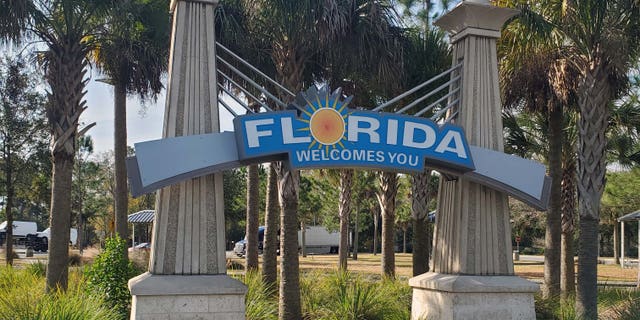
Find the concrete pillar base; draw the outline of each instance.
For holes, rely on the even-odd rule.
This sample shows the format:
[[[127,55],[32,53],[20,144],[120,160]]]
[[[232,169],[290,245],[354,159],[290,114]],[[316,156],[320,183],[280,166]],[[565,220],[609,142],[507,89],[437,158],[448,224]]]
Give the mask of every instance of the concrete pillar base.
[[[534,295],[539,289],[539,285],[516,276],[484,276],[456,275],[433,273],[425,273],[409,280],[409,284],[413,289],[411,320],[426,319],[500,319],[504,320],[511,319],[535,319]]]
[[[239,281],[223,274],[219,275],[154,275],[147,272],[129,281],[129,288],[133,297],[131,319],[144,320],[152,320],[195,319],[230,320],[245,319],[245,295],[247,290],[246,286]]]

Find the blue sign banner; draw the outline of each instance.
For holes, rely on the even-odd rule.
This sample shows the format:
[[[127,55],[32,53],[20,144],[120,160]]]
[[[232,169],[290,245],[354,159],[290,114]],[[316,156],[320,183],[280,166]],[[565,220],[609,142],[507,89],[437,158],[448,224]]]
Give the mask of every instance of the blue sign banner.
[[[320,97],[304,97],[306,104],[303,108],[277,112],[256,113],[235,118],[234,124],[240,160],[269,156],[287,153],[291,167],[298,169],[333,167],[364,167],[385,169],[397,171],[423,171],[425,162],[459,170],[463,172],[474,170],[473,160],[462,128],[451,124],[439,125],[426,118],[350,109],[345,107],[351,99],[343,102],[335,95]]]
[[[545,175],[546,167],[534,161],[475,146],[468,146],[462,127],[450,124],[440,125],[426,118],[351,109],[347,108],[351,97],[342,100],[339,89],[331,93],[325,88],[318,90],[314,86],[303,93],[299,93],[287,111],[256,113],[234,118],[235,132],[225,132],[169,138],[135,144],[136,156],[126,159],[132,195],[137,196],[188,179],[250,164],[274,161],[288,161],[293,168],[359,167],[404,172],[421,172],[427,167],[448,175],[461,177],[507,193],[541,210],[547,209],[551,180]]]

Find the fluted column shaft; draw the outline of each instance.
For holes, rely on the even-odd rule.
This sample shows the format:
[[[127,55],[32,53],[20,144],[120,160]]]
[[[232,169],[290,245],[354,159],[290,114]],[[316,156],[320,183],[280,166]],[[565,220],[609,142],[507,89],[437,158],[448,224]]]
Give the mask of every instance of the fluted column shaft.
[[[511,253],[511,233],[507,195],[463,178],[450,178],[442,177],[439,188],[436,229],[434,239],[433,262],[433,271],[439,273],[473,275],[513,275],[513,263]],[[496,40],[500,35],[499,30],[506,19],[514,14],[513,10],[498,8],[485,4],[467,3],[460,6],[436,23],[451,34],[454,53],[454,65],[463,60],[459,112],[456,123],[464,128],[468,142],[473,145],[499,151],[503,151],[503,138],[496,49]]]
[[[222,172],[189,180],[161,189],[157,195],[155,222],[153,234],[153,244],[150,262],[150,273],[155,274],[222,274],[226,272],[225,257],[224,208]],[[172,4],[173,14],[173,25],[167,94],[164,123],[163,138],[219,132],[219,125],[216,80],[214,18],[214,11],[218,0],[178,1],[173,0]]]

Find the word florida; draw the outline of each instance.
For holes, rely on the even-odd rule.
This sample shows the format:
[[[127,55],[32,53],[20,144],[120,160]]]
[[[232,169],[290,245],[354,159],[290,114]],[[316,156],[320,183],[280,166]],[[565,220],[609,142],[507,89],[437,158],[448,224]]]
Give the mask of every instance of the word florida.
[[[462,172],[473,170],[474,166],[462,127],[446,124],[441,126],[426,118],[348,109],[343,111],[329,108],[320,108],[306,112],[300,116],[293,110],[252,114],[234,118],[234,124],[240,161],[253,158],[280,159],[286,154],[292,167],[296,169],[330,167],[358,167],[407,172],[419,172],[424,170],[425,161],[432,167],[443,167]]]

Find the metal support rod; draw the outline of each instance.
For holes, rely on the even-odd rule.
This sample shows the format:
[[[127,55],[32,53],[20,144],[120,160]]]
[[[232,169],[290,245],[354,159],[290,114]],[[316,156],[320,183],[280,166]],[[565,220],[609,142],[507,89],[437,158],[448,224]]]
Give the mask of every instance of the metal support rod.
[[[295,94],[265,74],[242,58],[220,43],[216,41],[216,45],[218,46],[234,58],[241,62],[252,70],[266,79],[273,84],[280,88],[288,94],[294,97],[295,97]]]
[[[437,105],[440,105],[443,101],[459,91],[459,87],[455,89],[454,89],[444,96],[440,98],[425,108],[421,110],[420,109],[421,114],[422,114],[427,111],[430,110]]]
[[[444,108],[439,111],[430,118],[433,120],[438,119],[441,115],[453,106],[459,102],[459,98],[450,103]],[[423,114],[424,112],[420,111],[422,112],[417,113],[416,116],[419,116]]]
[[[231,92],[222,85],[223,84],[218,83],[218,85],[222,91],[223,91],[234,100],[241,106],[250,113],[254,113],[254,111],[249,108],[244,102],[237,97]]]
[[[424,100],[430,97],[436,93],[449,86],[456,81],[460,79],[460,75],[451,79],[437,88],[433,90],[421,97],[417,99],[408,105],[404,107],[396,112],[398,114],[404,113],[405,111],[409,110]],[[421,114],[422,114],[437,104],[442,100],[438,100],[438,101],[430,105],[429,107],[425,108],[426,110],[421,110]],[[447,95],[447,96],[451,95],[451,92]]]
[[[228,62],[223,59],[218,55],[217,58],[219,60],[224,64],[231,70],[243,79],[252,85],[257,89],[267,96],[267,97],[271,99],[283,108],[283,109],[287,107],[287,105],[272,94],[252,80],[247,76],[243,73],[234,67]]]
[[[379,111],[399,101],[405,97],[417,91],[439,79],[448,74],[459,68],[462,64],[461,62],[455,66],[428,80],[403,93],[373,109],[373,111]]]
[[[218,102],[223,105],[224,108],[228,111],[235,117],[236,117],[239,115],[233,111],[223,100],[224,99],[218,99]]]
[[[268,111],[273,111],[260,99],[259,99],[249,92],[249,91],[232,79],[230,77],[220,70],[218,70],[218,73],[223,76],[224,79],[228,81],[243,92],[244,94],[252,99],[258,103],[264,108]]]
[[[460,112],[456,111],[454,112],[446,119],[445,119],[444,123],[448,123],[454,118],[455,118],[458,114]]]

